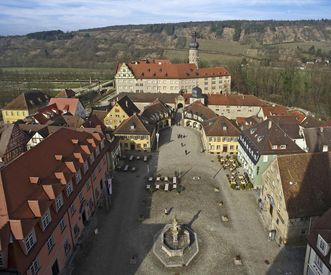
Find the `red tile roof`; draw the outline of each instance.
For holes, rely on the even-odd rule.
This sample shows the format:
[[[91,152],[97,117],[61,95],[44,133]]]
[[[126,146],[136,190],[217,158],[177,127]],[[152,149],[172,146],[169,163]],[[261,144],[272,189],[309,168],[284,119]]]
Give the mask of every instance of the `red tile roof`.
[[[194,101],[193,103],[189,105],[184,108],[184,116],[186,112],[187,113],[190,113],[196,115],[200,117],[204,120],[207,120],[213,118],[217,116],[217,114],[209,108],[204,105],[199,101]]]
[[[208,94],[208,105],[216,105],[237,106],[267,106],[267,103],[252,95],[237,95],[231,94],[227,95],[223,94]]]
[[[207,137],[208,136],[235,136],[239,137],[240,133],[240,130],[235,126],[234,126],[232,122],[224,116],[218,116],[216,117],[203,122],[203,127],[205,131]]]
[[[138,62],[136,63],[131,63],[127,64],[127,65],[137,79],[178,79],[197,78],[208,77],[225,76],[229,76],[229,72],[225,68],[221,67],[207,68],[197,69],[196,64],[173,64],[165,62],[151,63]],[[120,67],[118,65],[118,70]]]
[[[280,105],[275,105],[271,106],[263,106],[262,109],[265,117],[277,116],[286,115],[290,115],[288,111],[287,107]]]
[[[49,104],[49,105],[56,104],[57,108],[62,111],[65,112],[69,112],[73,115],[75,115],[78,108],[79,100],[78,98],[51,98]]]

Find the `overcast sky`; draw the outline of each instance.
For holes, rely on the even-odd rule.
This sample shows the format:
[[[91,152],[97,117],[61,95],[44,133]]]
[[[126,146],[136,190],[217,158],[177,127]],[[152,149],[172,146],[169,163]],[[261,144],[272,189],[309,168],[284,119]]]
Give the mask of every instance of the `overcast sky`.
[[[0,35],[25,34],[31,32],[60,29],[66,31],[115,25],[175,22],[192,21],[246,19],[254,20],[273,19],[331,19],[331,0],[188,0],[76,0],[72,1],[68,0],[0,0]]]

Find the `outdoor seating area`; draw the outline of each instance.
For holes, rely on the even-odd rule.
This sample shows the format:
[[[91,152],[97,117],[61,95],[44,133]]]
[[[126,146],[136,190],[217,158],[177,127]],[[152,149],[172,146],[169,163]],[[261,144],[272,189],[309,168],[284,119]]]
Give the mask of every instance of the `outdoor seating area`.
[[[150,156],[146,154],[142,155],[136,155],[130,154],[132,155],[122,155],[121,158],[120,163],[116,166],[116,170],[119,171],[126,172],[130,171],[131,172],[136,172],[138,168],[137,167],[134,163],[136,161],[141,161],[148,162],[148,161],[150,158]]]
[[[179,184],[180,182],[179,178],[175,176],[171,177],[158,175],[154,177],[152,176],[147,178],[147,182],[145,187],[147,191],[153,192],[158,190],[162,190],[166,192],[170,191],[175,190],[179,193],[182,191],[183,187]]]
[[[241,166],[239,162],[238,162],[235,154],[232,155],[220,156],[219,155],[218,159],[223,169],[230,171],[226,175],[231,188],[235,190],[248,190],[253,188],[253,186],[249,179],[247,175],[243,174],[239,171]]]

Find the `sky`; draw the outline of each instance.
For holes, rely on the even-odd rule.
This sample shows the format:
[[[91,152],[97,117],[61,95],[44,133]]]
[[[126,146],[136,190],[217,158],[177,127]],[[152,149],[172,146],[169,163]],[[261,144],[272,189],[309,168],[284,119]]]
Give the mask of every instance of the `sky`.
[[[64,31],[71,31],[88,28],[102,27],[114,25],[181,22],[192,21],[225,20],[238,20],[242,19],[255,20],[273,19],[278,20],[313,19],[331,19],[331,0],[188,0],[75,0],[0,0],[0,35],[18,35],[40,31],[60,29]]]

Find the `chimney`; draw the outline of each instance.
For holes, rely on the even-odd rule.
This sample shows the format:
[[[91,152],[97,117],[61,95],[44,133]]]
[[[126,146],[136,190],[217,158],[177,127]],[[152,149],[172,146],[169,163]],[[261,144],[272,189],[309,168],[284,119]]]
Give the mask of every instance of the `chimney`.
[[[270,119],[268,122],[268,129],[271,129],[272,125],[272,121]]]

